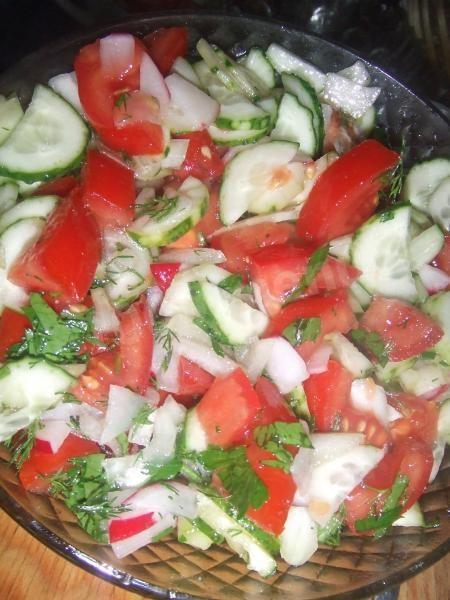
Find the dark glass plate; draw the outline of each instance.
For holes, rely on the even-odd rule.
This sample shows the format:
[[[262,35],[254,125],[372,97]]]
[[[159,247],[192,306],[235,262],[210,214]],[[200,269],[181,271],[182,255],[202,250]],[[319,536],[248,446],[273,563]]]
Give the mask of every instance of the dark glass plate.
[[[399,528],[376,542],[346,533],[339,548],[321,547],[307,564],[297,568],[289,568],[280,561],[278,574],[265,580],[247,570],[244,563],[224,546],[216,546],[205,552],[200,552],[173,539],[150,545],[119,561],[114,556],[110,548],[94,541],[77,526],[74,517],[60,502],[48,497],[29,494],[20,486],[16,474],[8,465],[6,452],[0,452],[0,505],[20,524],[45,544],[78,565],[95,574],[132,591],[160,598],[200,598],[210,600],[256,600],[261,598],[283,600],[309,600],[322,598],[349,599],[363,598],[404,580],[436,561],[450,549],[450,522],[448,516],[450,501],[450,457],[447,453],[438,477],[423,496],[422,507],[428,521],[440,519],[440,527],[427,529]],[[254,44],[264,47],[273,41],[283,44],[324,70],[334,71],[348,66],[358,58],[352,52],[315,37],[276,23],[238,17],[180,14],[176,16],[158,16],[133,20],[52,45],[30,56],[0,77],[0,92],[5,93],[16,91],[24,101],[29,100],[35,82],[46,82],[53,75],[72,69],[72,61],[77,49],[90,40],[113,30],[128,31],[139,35],[161,26],[185,24],[189,27],[191,48],[200,35],[237,55]],[[380,119],[392,144],[399,145],[402,137],[407,140],[409,160],[437,154],[450,154],[450,130],[448,121],[430,105],[379,69],[367,63],[374,82],[382,87]]]

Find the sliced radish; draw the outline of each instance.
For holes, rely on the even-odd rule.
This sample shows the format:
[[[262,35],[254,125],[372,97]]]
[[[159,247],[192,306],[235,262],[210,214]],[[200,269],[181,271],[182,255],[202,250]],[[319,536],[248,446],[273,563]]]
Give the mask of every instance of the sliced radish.
[[[107,444],[112,440],[122,433],[128,431],[132,424],[133,418],[137,415],[139,411],[146,403],[146,398],[135,393],[124,387],[115,385],[111,385],[109,390],[108,403],[107,409],[104,420],[104,428],[100,438],[100,444]]]
[[[134,61],[135,55],[135,39],[131,34],[121,33],[114,33],[100,39],[100,58],[103,73],[107,76],[113,78],[119,78],[125,75],[131,67]]]
[[[174,527],[176,523],[176,519],[171,515],[166,515],[150,527],[150,528],[125,539],[115,542],[111,544],[112,549],[116,557],[120,559],[151,543],[153,539],[169,528]]]
[[[139,490],[133,495],[127,499],[126,503],[134,510],[144,510],[164,514],[169,513],[175,515],[184,516],[190,518],[195,518],[197,511],[197,500],[196,491],[186,485],[176,482],[170,482],[169,484],[157,483]]]
[[[307,362],[307,369],[309,374],[319,374],[324,372],[328,370],[328,365],[329,359],[333,351],[332,345],[327,344],[323,344],[313,353]]]
[[[126,512],[110,520],[108,525],[109,539],[110,543],[117,542],[128,538],[148,529],[157,522],[153,512],[145,512],[137,511],[136,513],[130,512]]]
[[[141,61],[140,74],[140,90],[156,98],[161,108],[166,107],[170,101],[170,96],[168,88],[161,73],[154,62],[147,53],[143,53]]]
[[[169,90],[171,100],[168,109],[167,119],[172,130],[179,131],[184,131],[188,130],[193,131],[199,130],[213,124],[219,112],[219,106],[218,102],[176,73],[174,73],[165,78],[165,82]]]
[[[54,420],[50,421],[43,421],[43,427],[36,432],[36,448],[44,452],[56,453],[72,430],[64,420]]]

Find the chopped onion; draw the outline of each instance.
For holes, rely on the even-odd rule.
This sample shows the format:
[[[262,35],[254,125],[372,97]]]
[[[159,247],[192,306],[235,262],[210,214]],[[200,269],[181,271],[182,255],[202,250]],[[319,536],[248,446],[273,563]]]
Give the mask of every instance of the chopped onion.
[[[419,276],[427,290],[431,294],[439,291],[447,289],[450,285],[450,276],[440,269],[431,266],[426,264],[420,268],[418,272]]]
[[[247,227],[263,223],[277,223],[287,221],[295,221],[300,213],[300,207],[297,206],[291,209],[248,218],[236,222],[229,226],[223,227],[214,231],[207,239],[211,239],[216,236],[239,228]]]
[[[180,355],[195,363],[209,373],[215,376],[224,376],[229,374],[236,369],[236,363],[227,357],[221,357],[211,348],[187,339],[182,339],[179,344],[178,351]]]
[[[260,286],[256,283],[252,281],[252,287],[254,299],[257,308],[262,312],[267,315],[268,314],[266,309],[264,303]]]
[[[188,249],[170,249],[163,252],[159,257],[157,262],[166,263],[182,263],[190,265],[197,265],[205,263],[214,264],[219,264],[225,262],[226,258],[222,251],[210,248],[192,248]]]
[[[105,415],[104,424],[104,428],[100,440],[100,444],[107,444],[112,440],[122,433],[127,431],[131,426],[133,419],[139,411],[146,403],[146,399],[142,396],[133,392],[127,388],[115,385],[110,385],[107,410]]]
[[[153,314],[157,314],[164,297],[164,292],[156,285],[149,287],[147,291],[147,296],[148,304]]]
[[[171,98],[169,107],[172,113],[168,116],[169,120],[177,120],[177,114],[184,123],[189,125],[189,130],[199,130],[214,123],[219,111],[219,106],[218,102],[176,73],[173,73],[165,79]]]
[[[167,352],[164,348],[162,343],[157,340],[154,345],[152,359],[152,372],[155,373],[158,386],[158,388],[173,393],[179,393],[179,361],[178,342],[176,339],[172,339],[172,350],[170,360],[166,366],[165,362],[167,359]]]
[[[323,344],[314,352],[307,362],[307,369],[309,374],[319,374],[327,371],[329,359],[333,351],[332,345],[327,344]]]
[[[93,302],[94,308],[93,324],[96,332],[103,333],[118,332],[120,327],[120,323],[114,308],[111,304],[107,295],[102,287],[91,289],[91,297]]]
[[[186,412],[186,408],[178,403],[169,395],[162,406],[155,411],[154,420],[153,435],[149,444],[143,451],[142,457],[146,462],[159,464],[163,464],[169,460],[174,456],[176,440],[179,429],[184,420]]]
[[[49,86],[73,106],[82,116],[84,113],[79,96],[76,74],[73,70],[72,72],[60,74],[53,77],[48,82]]]
[[[160,482],[138,490],[135,494],[128,498],[126,502],[133,510],[138,509],[148,511],[153,511],[156,513],[178,515],[190,518],[195,518],[197,511],[197,502],[196,491],[186,485],[176,482],[171,482],[169,486]]]
[[[164,168],[171,168],[176,169],[180,167],[184,162],[189,144],[189,139],[171,139],[170,142],[168,154],[162,160],[160,165]]]
[[[96,417],[102,417],[102,413],[96,409],[86,404],[82,404],[73,402],[69,402],[65,403],[63,402],[55,407],[43,413],[40,418],[44,421],[59,420],[69,420],[73,416],[77,416],[86,413]]]
[[[290,471],[297,487],[293,502],[294,506],[307,506],[310,498],[303,491],[307,491],[313,466],[314,449],[310,448],[300,448],[296,455],[292,464]]]
[[[245,352],[241,354],[239,361],[243,367],[248,377],[253,384],[264,370],[266,366],[273,349],[275,339],[269,338],[267,339],[259,340],[248,346]]]
[[[433,464],[431,472],[429,477],[428,484],[432,483],[436,477],[444,457],[446,444],[445,440],[438,438],[435,443],[433,449]]]
[[[386,426],[388,419],[388,405],[385,390],[380,386],[375,384],[372,378],[353,380],[351,387],[351,402],[354,408],[365,413],[372,413],[379,422]]]
[[[146,400],[147,398],[147,403],[151,405],[152,406],[158,406],[160,402],[160,396],[158,392],[155,388],[150,388],[146,391],[145,396]]]
[[[118,33],[114,33],[100,39],[100,55],[101,65],[103,73],[109,77],[119,78],[126,74],[134,62],[135,56],[135,38],[130,34]]]
[[[389,404],[388,403],[387,410],[387,418],[388,422],[392,422],[403,417],[402,413]]]
[[[139,533],[119,541],[111,543],[111,548],[118,559],[121,559],[152,542],[154,538],[167,529],[175,526],[176,520],[174,516],[167,514],[150,528]]]
[[[67,424],[65,420],[48,420],[43,422],[43,427],[38,430],[36,434],[36,440],[48,443],[52,453],[55,454],[59,449],[72,430]]]
[[[286,394],[293,390],[297,385],[308,378],[308,373],[305,363],[288,341],[281,337],[268,338],[273,340],[273,346],[266,365],[266,369],[267,373],[282,394]]]
[[[170,96],[168,88],[160,71],[154,62],[147,53],[143,52],[142,56],[140,70],[140,90],[156,98],[161,108],[165,108],[170,103]]]
[[[97,416],[92,413],[88,412],[82,412],[79,416],[79,426],[81,434],[94,441],[100,443],[101,438],[104,426],[104,420],[103,416]]]

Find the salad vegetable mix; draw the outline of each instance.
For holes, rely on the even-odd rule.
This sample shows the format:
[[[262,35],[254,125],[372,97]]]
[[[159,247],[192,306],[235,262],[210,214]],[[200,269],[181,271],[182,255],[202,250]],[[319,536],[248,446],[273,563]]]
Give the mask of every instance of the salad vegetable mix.
[[[201,38],[196,58],[187,60],[187,29],[181,27],[158,30],[141,39],[117,32],[80,48],[73,69],[37,86],[27,108],[14,96],[0,99],[0,439],[7,446],[25,490],[61,498],[86,533],[111,546],[119,559],[168,535],[202,550],[224,542],[263,577],[275,573],[277,556],[295,567],[307,561],[321,544],[339,545],[341,529],[380,539],[393,526],[426,526],[418,500],[438,471],[450,433],[450,158],[438,157],[405,167],[402,154],[379,142],[375,103],[380,93],[361,61],[337,73],[325,73],[277,44],[233,58]]]

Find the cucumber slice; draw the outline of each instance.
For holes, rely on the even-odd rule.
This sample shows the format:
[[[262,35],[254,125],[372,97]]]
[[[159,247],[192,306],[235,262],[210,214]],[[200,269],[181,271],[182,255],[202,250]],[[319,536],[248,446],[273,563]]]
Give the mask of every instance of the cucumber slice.
[[[333,333],[326,336],[326,340],[330,342],[333,349],[333,355],[354,377],[359,378],[366,377],[369,372],[373,369],[373,366],[369,359],[356,348],[345,336],[340,333]]]
[[[19,189],[17,184],[13,182],[6,182],[0,185],[0,214],[2,219],[3,214],[14,206],[16,202],[18,197]]]
[[[104,288],[109,298],[116,308],[123,309],[142,294],[150,284],[150,255],[148,249],[141,246],[132,240],[130,236],[120,230],[107,229],[104,233],[103,239],[104,249],[104,277],[106,281]]]
[[[245,100],[231,104],[225,104],[221,105],[219,114],[216,120],[215,125],[220,128],[225,129],[242,131],[267,129],[270,123],[270,115],[266,113],[259,107]]]
[[[268,127],[261,129],[239,130],[232,130],[222,129],[212,124],[208,129],[208,131],[215,144],[232,147],[240,145],[251,144],[257,141],[266,135]]]
[[[0,389],[0,441],[3,441],[15,433],[20,429],[26,427],[46,410],[50,409],[62,400],[62,395],[73,383],[75,379],[63,369],[44,360],[32,357],[10,362],[3,365],[0,369],[1,384]]]
[[[19,196],[23,196],[26,197],[33,193],[42,183],[41,181],[37,181],[32,183],[26,183],[23,181],[6,177],[0,176],[0,185],[3,185],[5,183],[13,183],[18,186],[18,190]]]
[[[277,118],[278,112],[278,103],[276,99],[272,97],[267,97],[269,98],[264,98],[257,102],[257,105],[268,114],[269,114],[270,118],[269,125],[269,129],[273,128],[275,124]]]
[[[354,120],[354,125],[360,137],[368,137],[374,128],[376,124],[376,111],[374,106],[370,106],[367,110],[362,116]]]
[[[260,311],[251,307],[235,296],[217,286],[206,281],[189,282],[189,287],[194,304],[200,316],[211,329],[223,335],[223,343],[233,345],[246,344],[264,332],[268,323],[268,317]]]
[[[278,73],[291,73],[299,76],[306,80],[315,90],[318,93],[322,91],[325,81],[325,74],[311,64],[297,56],[278,44],[272,43],[268,48],[265,55]]]
[[[307,508],[298,506],[291,506],[282,532],[280,536],[280,554],[287,564],[294,566],[299,566],[308,561],[318,548],[318,536],[317,525],[311,517]]]
[[[428,206],[430,195],[444,179],[450,176],[450,159],[446,158],[433,158],[419,163],[413,166],[408,173],[405,179],[402,190],[402,198],[407,201],[420,210],[428,212]]]
[[[412,274],[408,248],[409,238],[409,227],[411,212],[410,207],[400,205],[400,207],[375,215],[360,228],[354,235],[350,251],[352,264],[362,272],[358,281],[370,292],[411,301],[416,300],[417,292]]]
[[[14,262],[29,246],[37,240],[41,233],[46,220],[39,218],[27,218],[13,223],[7,228],[3,232],[0,237],[0,254],[3,259],[3,266],[7,273]]]
[[[445,441],[446,444],[450,444],[450,398],[441,405],[439,413],[438,426],[438,436]]]
[[[185,58],[181,57],[177,57],[174,62],[171,69],[172,72],[176,73],[197,87],[201,87],[201,81],[194,68]]]
[[[157,208],[152,216],[144,215],[138,218],[128,229],[129,235],[143,246],[150,247],[163,246],[175,241],[190,230],[199,221],[206,211],[209,197],[208,188],[199,180],[189,176],[181,185],[178,190],[178,197],[170,199],[164,199],[161,206]]]
[[[191,451],[200,452],[206,450],[208,445],[208,440],[204,429],[200,422],[195,407],[187,413],[184,432],[185,445],[186,451]]]
[[[446,231],[450,231],[450,176],[449,176],[442,180],[430,196],[429,199],[428,211],[434,221],[438,223]]]
[[[419,396],[426,394],[440,387],[450,384],[450,368],[446,367],[433,361],[428,361],[418,360],[415,364],[413,368],[402,371],[398,376],[401,387],[407,392]]]
[[[41,218],[46,219],[55,207],[58,200],[57,196],[50,195],[48,196],[38,196],[29,198],[22,201],[0,216],[0,234],[7,228],[15,222],[21,220],[28,218]]]
[[[4,144],[0,148],[0,174],[29,183],[52,178],[67,172],[78,166],[82,160],[89,140],[90,134],[89,128],[73,107],[47,86],[37,85],[30,104],[21,120]]]
[[[440,251],[444,243],[444,236],[439,226],[433,225],[420,233],[420,234],[412,239],[409,245],[409,251],[412,269],[417,271],[423,266],[433,260]]]
[[[20,102],[16,96],[13,96],[8,99],[1,97],[0,102],[0,145],[4,143],[23,117],[23,111]]]
[[[324,135],[324,121],[322,109],[319,100],[315,91],[309,83],[303,79],[295,75],[289,74],[282,74],[281,78],[284,87],[287,92],[295,95],[300,103],[311,111],[313,120],[313,124],[316,140],[315,154],[319,154],[322,150]]]
[[[388,385],[395,381],[399,381],[398,380],[402,372],[413,368],[418,358],[413,357],[400,361],[394,362],[390,361],[383,367],[378,363],[374,366],[377,379],[384,384]]]
[[[400,518],[393,523],[393,526],[412,527],[425,527],[425,521],[423,513],[418,502],[416,502],[404,513],[402,514]]]
[[[177,530],[177,537],[179,542],[187,544],[195,548],[206,550],[214,543],[213,540],[200,529],[196,522],[202,520],[198,519],[192,520],[185,517],[178,517]],[[208,525],[203,522],[206,527],[210,529]]]
[[[284,195],[285,186],[279,186],[279,182],[272,177],[278,170],[286,168],[297,152],[298,145],[292,142],[272,141],[273,142],[262,143],[241,151],[226,165],[220,192],[220,216],[223,223],[228,226],[238,220],[252,205],[254,211],[259,202],[264,206],[276,206],[280,198],[282,206],[286,206]],[[291,170],[292,179],[285,184],[291,186],[291,181],[297,181]]]
[[[248,569],[258,572],[261,576],[266,577],[272,575],[276,570],[276,563],[274,559],[261,542],[260,539],[265,539],[270,536],[255,526],[252,531],[245,529],[240,522],[228,514],[224,509],[226,503],[217,498],[210,498],[201,493],[198,493],[198,516],[219,534],[223,536],[228,544],[247,564]],[[257,530],[264,534],[263,536],[258,536]]]
[[[55,92],[61,96],[75,108],[82,116],[84,112],[79,96],[76,73],[72,71],[73,72],[60,74],[55,76],[49,80],[49,85]]]
[[[244,59],[243,63],[247,69],[248,69],[253,73],[270,89],[274,88],[276,83],[275,78],[275,72],[270,62],[261,48],[257,47],[252,47]]]
[[[313,113],[299,102],[296,96],[287,92],[282,97],[278,110],[278,114],[274,129],[271,134],[273,139],[297,142],[300,150],[310,156],[314,156],[318,146],[318,142],[314,127]]]
[[[433,295],[428,298],[423,305],[423,310],[431,316],[440,325],[444,332],[444,335],[434,348],[434,349],[445,362],[450,365],[450,291],[444,291]]]

